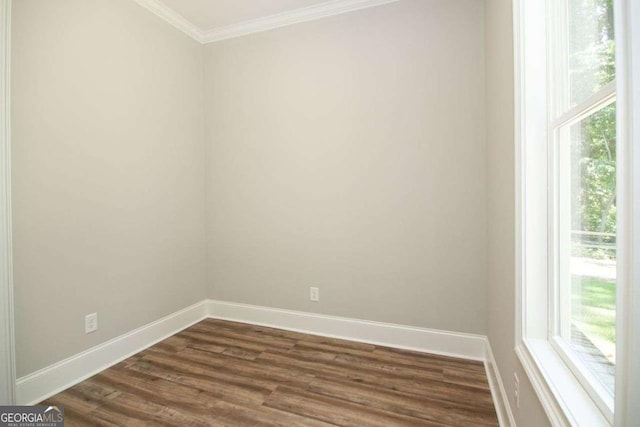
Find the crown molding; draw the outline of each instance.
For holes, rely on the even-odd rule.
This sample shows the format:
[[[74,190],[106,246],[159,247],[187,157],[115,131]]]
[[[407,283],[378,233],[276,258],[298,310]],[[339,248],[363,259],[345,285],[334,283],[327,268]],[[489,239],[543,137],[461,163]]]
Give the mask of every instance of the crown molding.
[[[167,6],[159,0],[133,0],[143,7],[178,29],[198,42],[202,43],[202,31],[188,20]]]
[[[376,6],[398,1],[400,0],[331,0],[317,5],[293,10],[235,24],[228,26],[207,30],[202,33],[203,36],[202,43],[210,43],[260,32],[304,22]]]
[[[243,36],[282,27],[358,10],[395,2],[400,0],[332,0],[312,6],[297,9],[256,19],[250,20],[227,26],[203,30],[198,27],[159,0],[134,0],[139,4],[197,41],[204,44]]]

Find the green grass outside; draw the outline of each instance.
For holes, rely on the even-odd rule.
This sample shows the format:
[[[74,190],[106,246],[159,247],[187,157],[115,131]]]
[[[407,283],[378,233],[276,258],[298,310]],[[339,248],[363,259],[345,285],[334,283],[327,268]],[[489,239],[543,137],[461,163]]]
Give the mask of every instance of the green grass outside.
[[[615,281],[598,278],[578,276],[574,276],[572,286],[572,319],[576,326],[610,359],[615,356],[615,324],[616,290]]]

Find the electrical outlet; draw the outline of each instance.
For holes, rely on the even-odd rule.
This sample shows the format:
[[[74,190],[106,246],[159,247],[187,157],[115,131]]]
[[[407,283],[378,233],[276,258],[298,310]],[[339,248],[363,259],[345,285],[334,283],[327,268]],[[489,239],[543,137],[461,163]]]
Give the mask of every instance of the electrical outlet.
[[[315,287],[310,287],[310,300],[314,302],[319,302],[319,288]]]
[[[97,313],[93,313],[85,316],[85,333],[90,333],[95,332],[98,328],[98,315]]]
[[[519,389],[519,379],[517,375],[518,374],[514,372],[514,394],[516,406],[519,410],[519,400],[520,396]]]

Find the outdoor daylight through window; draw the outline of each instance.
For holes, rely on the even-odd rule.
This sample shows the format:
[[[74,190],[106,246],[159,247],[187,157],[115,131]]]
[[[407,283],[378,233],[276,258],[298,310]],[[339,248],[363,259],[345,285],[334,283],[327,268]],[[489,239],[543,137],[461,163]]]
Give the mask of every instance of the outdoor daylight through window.
[[[552,107],[551,131],[555,200],[551,201],[553,222],[557,225],[554,233],[556,253],[554,259],[555,294],[558,300],[554,333],[568,345],[559,350],[572,352],[568,358],[569,364],[576,360],[578,373],[586,377],[591,384],[593,379],[613,397],[615,380],[616,244],[616,115],[615,92],[615,49],[612,0],[566,0],[565,9],[556,11],[557,32],[558,38],[551,62],[561,65],[552,70],[551,79],[556,92],[549,97],[557,103]]]
[[[617,77],[614,0],[553,0],[538,2],[523,0],[518,3],[522,11],[518,81],[520,117],[518,167],[521,182],[519,200],[521,213],[519,230],[522,318],[522,342],[527,353],[519,352],[521,360],[530,358],[567,412],[574,410],[603,419],[591,422],[599,425],[613,422],[616,384],[616,348],[619,274],[618,267],[620,186],[617,181],[621,171],[619,167],[618,109]],[[587,422],[578,414],[572,413],[573,422]]]

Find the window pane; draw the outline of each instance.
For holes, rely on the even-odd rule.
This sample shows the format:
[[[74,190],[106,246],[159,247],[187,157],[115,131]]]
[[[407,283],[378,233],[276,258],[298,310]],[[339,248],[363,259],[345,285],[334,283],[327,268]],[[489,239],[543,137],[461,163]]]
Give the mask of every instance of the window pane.
[[[560,130],[558,163],[559,241],[559,259],[560,325],[562,337],[569,342],[588,370],[613,394],[615,373],[616,245],[616,115],[615,104],[611,104],[579,122]]]
[[[615,59],[613,13],[613,0],[568,0],[568,57],[570,92],[570,102],[571,106],[578,104],[592,95],[609,82],[613,81],[615,74]]]

